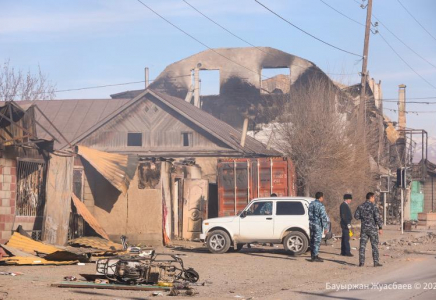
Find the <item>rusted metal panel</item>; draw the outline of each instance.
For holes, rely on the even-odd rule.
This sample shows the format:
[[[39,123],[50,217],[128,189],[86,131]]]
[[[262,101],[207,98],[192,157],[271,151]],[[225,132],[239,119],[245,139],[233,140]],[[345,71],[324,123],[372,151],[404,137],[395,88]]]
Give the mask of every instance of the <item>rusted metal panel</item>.
[[[88,161],[91,165],[117,189],[124,194],[126,193],[132,178],[136,169],[137,160],[135,157],[113,153],[109,153],[93,149],[83,146],[78,146],[78,154]]]
[[[63,251],[63,249],[50,245],[39,242],[25,236],[15,231],[9,240],[5,245],[12,247],[30,254],[35,254],[36,252],[40,253],[49,254],[59,251]]]
[[[98,249],[108,251],[119,251],[123,250],[123,248],[122,244],[111,242],[113,241],[103,239],[98,237],[82,237],[68,241],[68,244],[74,246],[78,246],[89,247],[94,249]]]
[[[221,159],[218,163],[218,196],[219,216],[231,216],[242,210],[252,199],[259,197],[269,197],[273,192],[279,196],[296,196],[295,183],[295,171],[291,160],[286,158],[254,158],[252,159]]]
[[[71,205],[71,198],[73,182],[73,168],[74,162],[73,157],[64,157],[51,154],[49,163],[46,188],[46,204],[44,207],[43,234],[42,239],[51,244],[64,245],[68,238],[68,233]]]
[[[94,231],[102,237],[108,240],[109,240],[109,237],[106,232],[100,225],[96,219],[94,217],[89,211],[83,202],[80,201],[74,193],[72,195],[72,199],[75,206],[77,210],[77,213],[81,215],[84,219]]]

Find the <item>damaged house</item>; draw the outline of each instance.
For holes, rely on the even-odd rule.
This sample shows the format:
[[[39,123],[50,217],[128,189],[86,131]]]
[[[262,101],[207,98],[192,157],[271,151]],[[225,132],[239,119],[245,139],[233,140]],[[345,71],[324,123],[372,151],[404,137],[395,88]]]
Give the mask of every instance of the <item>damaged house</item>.
[[[244,119],[249,121],[249,134],[269,146],[274,147],[274,138],[281,138],[273,135],[274,124],[281,111],[277,101],[283,99],[285,95],[292,95],[292,89],[307,86],[309,82],[318,81],[326,85],[327,89],[334,90],[336,108],[344,117],[344,127],[356,121],[360,99],[360,83],[350,86],[335,82],[312,62],[288,53],[269,47],[250,47],[246,48],[225,48],[209,49],[168,65],[150,85],[154,90],[182,98],[236,128],[243,129]],[[393,122],[384,116],[383,111],[382,83],[368,78],[366,85],[366,131],[372,133],[369,160],[372,173],[380,175],[394,174],[401,161],[399,153],[401,147],[397,132]],[[133,90],[111,95],[114,99],[135,97],[144,90]],[[398,202],[398,192],[390,194],[388,202]],[[214,92],[207,92],[206,85],[213,85]],[[212,73],[213,81],[209,80]]]
[[[148,88],[132,99],[37,101],[36,105],[42,112],[35,117],[42,126],[49,128],[53,125],[66,138],[54,143],[54,148],[76,153],[70,175],[72,184],[72,191],[111,239],[118,240],[121,235],[126,235],[130,241],[152,244],[169,243],[172,238],[196,239],[201,231],[201,223],[204,218],[218,215],[217,170],[218,160],[243,159],[248,166],[248,160],[256,165],[266,162],[273,169],[274,161],[287,161],[281,154],[219,120],[202,110],[181,99],[164,94]],[[94,229],[76,217],[68,221],[65,215],[60,215],[62,225],[69,221],[70,237],[96,233]],[[240,205],[245,206],[254,194],[237,197]],[[293,194],[295,190],[287,189],[285,194]],[[269,194],[271,190],[258,190]]]

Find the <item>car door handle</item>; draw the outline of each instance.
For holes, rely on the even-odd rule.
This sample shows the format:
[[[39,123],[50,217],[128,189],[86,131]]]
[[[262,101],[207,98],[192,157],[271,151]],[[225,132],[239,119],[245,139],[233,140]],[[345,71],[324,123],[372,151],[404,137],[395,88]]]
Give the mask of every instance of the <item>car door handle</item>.
[[[272,217],[268,217],[268,218],[265,219],[267,220],[272,220]]]

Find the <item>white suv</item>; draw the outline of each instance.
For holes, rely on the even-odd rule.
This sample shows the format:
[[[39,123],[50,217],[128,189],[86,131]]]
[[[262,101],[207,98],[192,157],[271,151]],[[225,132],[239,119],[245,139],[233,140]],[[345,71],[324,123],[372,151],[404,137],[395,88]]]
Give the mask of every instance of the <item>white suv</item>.
[[[298,255],[305,253],[309,246],[309,239],[310,233],[309,229],[308,210],[309,203],[316,199],[305,197],[273,197],[269,198],[263,198],[253,199],[242,212],[236,216],[215,218],[204,220],[202,226],[202,233],[199,240],[206,242],[209,251],[213,253],[224,253],[230,250],[234,251],[238,251],[247,243],[283,243],[285,250],[289,251],[291,254]],[[329,223],[329,232],[326,237],[331,239],[330,227]]]

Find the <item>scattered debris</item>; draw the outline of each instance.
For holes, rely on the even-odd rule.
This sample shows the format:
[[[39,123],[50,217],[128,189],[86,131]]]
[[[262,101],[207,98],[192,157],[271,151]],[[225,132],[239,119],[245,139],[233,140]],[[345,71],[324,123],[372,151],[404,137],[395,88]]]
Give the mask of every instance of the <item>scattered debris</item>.
[[[64,281],[77,281],[77,278],[74,276],[65,276],[64,279]]]
[[[15,276],[22,275],[25,273],[17,272],[0,272],[0,275],[6,275]]]
[[[182,280],[194,283],[198,281],[200,275],[192,268],[185,269],[182,259],[176,255],[170,254],[156,253],[152,250],[149,256],[145,257],[133,256],[124,256],[109,258],[99,259],[96,264],[96,270],[98,274],[103,274],[110,280],[113,282],[133,284],[140,284],[144,283],[153,284],[158,284],[158,282],[173,282],[177,280]]]
[[[75,247],[85,247],[102,250],[109,252],[111,252],[124,251],[123,246],[122,244],[117,243],[97,237],[81,237],[68,241],[68,245]],[[101,253],[104,254],[106,253]]]
[[[86,282],[78,281],[74,282],[68,281],[63,282],[50,285],[53,287],[70,288],[80,288],[103,289],[126,290],[150,291],[169,291],[169,288],[149,285],[126,285],[122,284],[104,283]]]

